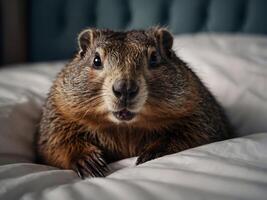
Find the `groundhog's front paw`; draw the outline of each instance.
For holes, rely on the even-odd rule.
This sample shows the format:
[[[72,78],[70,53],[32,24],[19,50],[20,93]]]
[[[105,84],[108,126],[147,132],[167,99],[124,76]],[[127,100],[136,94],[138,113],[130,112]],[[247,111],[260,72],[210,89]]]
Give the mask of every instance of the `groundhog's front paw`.
[[[104,177],[105,175],[108,171],[108,167],[106,163],[103,159],[99,153],[93,152],[94,153],[87,154],[83,154],[79,155],[75,158],[73,160],[71,164],[72,169],[78,174],[78,176],[82,178],[83,179],[86,177],[90,176],[93,177]]]
[[[137,165],[141,164],[150,160],[152,160],[163,156],[168,154],[168,152],[156,150],[156,149],[154,150],[148,150],[141,153],[137,159],[136,164]]]

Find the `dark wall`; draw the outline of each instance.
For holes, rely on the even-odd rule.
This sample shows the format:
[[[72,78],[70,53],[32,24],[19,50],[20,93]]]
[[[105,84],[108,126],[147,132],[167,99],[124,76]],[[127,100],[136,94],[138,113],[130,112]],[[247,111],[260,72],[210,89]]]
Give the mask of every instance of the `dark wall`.
[[[0,59],[2,64],[7,64],[14,63],[23,62],[27,61],[27,49],[26,44],[27,46],[26,33],[27,29],[26,22],[27,24],[26,15],[26,0],[0,0],[0,16],[1,20],[0,29],[0,40],[1,38],[0,45],[1,57]]]
[[[3,61],[3,38],[2,34],[3,30],[1,29],[3,29],[2,24],[2,6],[0,2],[0,67],[2,65]]]

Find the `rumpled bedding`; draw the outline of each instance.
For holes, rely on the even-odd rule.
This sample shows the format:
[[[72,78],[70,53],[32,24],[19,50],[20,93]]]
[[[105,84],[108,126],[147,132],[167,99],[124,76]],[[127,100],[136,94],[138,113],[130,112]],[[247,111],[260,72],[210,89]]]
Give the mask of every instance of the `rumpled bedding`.
[[[174,48],[179,56],[185,60],[207,85],[225,109],[227,114],[237,131],[237,138],[202,146],[159,158],[135,167],[135,158],[130,158],[110,164],[110,174],[105,178],[88,178],[82,181],[72,170],[62,170],[49,166],[34,163],[34,139],[40,117],[42,104],[57,72],[64,66],[64,62],[52,63],[44,63],[10,66],[0,70],[0,200],[23,199],[62,199],[66,200],[73,199],[106,199],[110,200],[115,199],[192,199],[267,199],[267,84],[267,38],[262,36],[216,35],[201,35],[181,36],[175,38]]]

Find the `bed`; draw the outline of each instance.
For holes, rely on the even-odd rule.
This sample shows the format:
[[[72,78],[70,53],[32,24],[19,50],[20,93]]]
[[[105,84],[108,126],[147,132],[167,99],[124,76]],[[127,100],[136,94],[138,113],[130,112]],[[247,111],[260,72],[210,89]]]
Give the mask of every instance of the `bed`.
[[[174,48],[177,54],[184,59],[201,78],[225,109],[227,114],[237,131],[236,138],[206,145],[156,159],[138,166],[134,165],[136,158],[129,158],[110,164],[111,173],[106,178],[88,178],[82,181],[72,170],[61,170],[50,166],[33,163],[35,159],[33,143],[41,113],[41,109],[47,93],[57,72],[63,67],[66,61],[56,62],[41,62],[30,64],[9,66],[0,70],[0,199],[6,200],[17,199],[33,200],[50,199],[62,199],[66,200],[75,199],[105,199],[109,200],[116,199],[192,199],[249,199],[267,199],[267,67],[267,37],[258,35],[206,34],[175,36]]]

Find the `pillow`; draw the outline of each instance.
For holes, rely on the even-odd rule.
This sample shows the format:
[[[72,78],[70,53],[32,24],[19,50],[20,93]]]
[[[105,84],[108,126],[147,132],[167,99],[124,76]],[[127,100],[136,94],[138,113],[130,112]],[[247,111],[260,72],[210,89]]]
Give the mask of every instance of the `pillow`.
[[[266,121],[267,117],[267,37],[261,36],[229,35],[213,35],[201,34],[192,36],[182,36],[176,37],[174,44],[174,48],[179,56],[183,58],[189,65],[199,76],[225,109],[230,120],[236,129],[238,136],[248,135],[257,132],[267,132],[267,125]]]
[[[14,67],[10,66],[1,70],[0,73],[0,164],[3,164],[19,162],[33,162],[35,158],[34,151],[33,142],[40,117],[42,105],[44,102],[45,97],[52,83],[52,80],[56,74],[63,65],[63,63],[48,63],[46,64],[37,64],[28,66],[26,65],[18,66]]]

